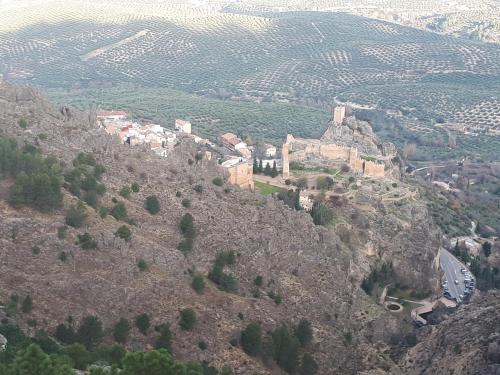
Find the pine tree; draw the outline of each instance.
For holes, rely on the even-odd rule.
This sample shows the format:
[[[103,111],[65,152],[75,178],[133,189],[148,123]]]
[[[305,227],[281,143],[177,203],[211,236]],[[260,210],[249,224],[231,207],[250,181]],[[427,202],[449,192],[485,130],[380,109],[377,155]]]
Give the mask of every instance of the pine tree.
[[[274,177],[278,176],[277,165],[276,167],[276,162],[274,159],[273,164],[273,165],[270,175],[272,176],[270,177],[276,178]]]
[[[271,174],[271,168],[269,163],[266,163],[265,170],[264,168],[264,173],[266,176],[270,176]]]
[[[118,323],[116,323],[113,329],[113,336],[116,342],[120,343],[121,344],[125,344],[128,338],[130,330],[130,325],[127,319],[123,318],[121,318]]]
[[[259,172],[259,168],[258,163],[256,157],[254,157],[253,164],[253,174],[258,174]]]
[[[263,172],[263,168],[262,159],[259,160],[258,173],[262,173]]]

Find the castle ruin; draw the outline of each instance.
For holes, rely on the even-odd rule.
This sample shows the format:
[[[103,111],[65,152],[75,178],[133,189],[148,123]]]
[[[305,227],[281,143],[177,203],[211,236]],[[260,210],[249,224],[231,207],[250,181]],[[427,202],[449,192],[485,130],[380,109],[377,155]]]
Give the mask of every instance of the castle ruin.
[[[386,166],[390,163],[390,159],[395,156],[395,147],[391,144],[380,144],[372,132],[370,124],[357,120],[352,117],[346,117],[346,107],[338,106],[334,110],[328,127],[321,139],[310,139],[296,138],[289,133],[282,148],[283,172],[283,179],[290,178],[290,163],[294,162],[313,167],[340,167],[342,163],[347,163],[353,171],[362,175],[372,177],[384,177],[386,173]]]

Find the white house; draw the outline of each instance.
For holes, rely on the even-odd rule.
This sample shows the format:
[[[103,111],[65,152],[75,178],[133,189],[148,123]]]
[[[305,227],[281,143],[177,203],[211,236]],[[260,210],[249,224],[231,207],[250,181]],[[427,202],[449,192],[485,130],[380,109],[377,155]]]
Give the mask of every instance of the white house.
[[[190,134],[191,134],[192,128],[191,123],[188,121],[180,119],[176,119],[175,122],[175,130],[176,130],[183,133]]]
[[[274,158],[277,152],[277,148],[275,146],[266,144],[265,147],[265,156],[269,158]]]

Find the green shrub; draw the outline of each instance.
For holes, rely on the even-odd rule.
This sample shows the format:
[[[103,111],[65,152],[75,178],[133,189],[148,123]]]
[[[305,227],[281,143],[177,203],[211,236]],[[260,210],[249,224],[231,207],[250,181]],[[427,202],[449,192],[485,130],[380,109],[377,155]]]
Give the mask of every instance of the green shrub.
[[[191,203],[189,199],[183,199],[181,202],[182,206],[186,208],[190,208],[191,207]]]
[[[136,317],[135,321],[135,325],[143,335],[147,335],[147,333],[150,327],[150,318],[148,314],[144,313]]]
[[[127,215],[127,210],[125,204],[122,202],[117,202],[113,207],[111,210],[110,214],[116,219],[119,220],[123,220],[127,218],[128,214]]]
[[[294,334],[297,338],[302,346],[306,346],[312,341],[313,335],[311,324],[308,320],[304,319],[302,319],[299,323],[295,329]]]
[[[140,191],[140,187],[138,183],[136,182],[135,182],[131,184],[131,190],[135,193],[139,192]]]
[[[39,133],[41,134],[38,134],[38,139],[43,141],[47,140],[47,134],[43,133]]]
[[[176,192],[176,197],[181,197],[182,195],[183,194],[179,191]]]
[[[97,193],[94,191],[87,191],[84,195],[83,199],[87,204],[95,209],[97,209],[99,199],[98,201],[98,198]]]
[[[24,118],[22,118],[18,120],[18,124],[22,129],[26,129],[28,127],[28,123],[26,119]]]
[[[97,163],[93,154],[81,152],[77,156],[74,162],[72,163],[76,166],[81,165],[96,166]]]
[[[207,349],[208,346],[207,345],[205,341],[200,341],[198,342],[198,346],[202,351],[203,349],[203,351]]]
[[[181,240],[177,246],[178,251],[179,250],[185,255],[192,251],[193,243],[193,239],[189,238],[188,238]]]
[[[61,251],[58,256],[58,259],[63,262],[66,262],[68,257],[66,252],[65,251]]]
[[[39,246],[33,246],[31,250],[33,251],[31,252],[35,255],[38,255],[40,252],[41,251]]]
[[[137,265],[140,271],[143,272],[148,270],[148,266],[146,261],[144,259],[140,259],[137,263]]]
[[[224,182],[222,178],[220,177],[215,177],[212,181],[213,184],[217,186],[222,186]]]
[[[203,186],[199,184],[195,185],[193,188],[195,192],[196,190],[196,192],[201,194],[203,191]]]
[[[262,342],[262,329],[259,323],[251,323],[241,332],[241,341],[242,347],[247,354],[254,356],[258,355],[260,353]]]
[[[196,322],[196,314],[194,310],[190,308],[185,308],[180,311],[180,319],[179,324],[182,330],[191,330],[194,326]]]
[[[130,187],[129,186],[125,186],[120,189],[119,195],[127,199],[130,197],[131,193],[132,192]]]
[[[155,349],[165,349],[169,351],[171,351],[171,347],[173,335],[168,324],[163,324],[157,328],[160,334],[156,341],[155,345]]]
[[[304,353],[303,357],[302,358],[302,363],[299,371],[300,375],[315,375],[317,372],[319,368],[316,362],[312,356],[308,353]]]
[[[331,223],[334,217],[334,214],[332,210],[324,204],[320,202],[315,202],[313,205],[311,212],[311,217],[312,215],[314,224],[319,225],[327,225]]]
[[[196,235],[196,231],[193,222],[193,217],[190,213],[185,213],[181,219],[179,226],[182,233],[186,238],[194,238]]]
[[[129,336],[130,330],[130,325],[127,319],[123,318],[121,318],[115,325],[113,329],[113,337],[115,341],[121,344],[125,344]]]
[[[129,241],[130,241],[132,237],[132,233],[128,227],[124,225],[123,225],[119,227],[115,234],[115,236],[116,236],[128,242]]]
[[[23,313],[29,313],[32,311],[33,307],[33,303],[31,298],[28,294],[23,300],[21,305],[21,309]]]
[[[191,285],[192,287],[196,292],[196,293],[201,294],[203,293],[205,286],[204,278],[200,275],[197,274],[193,277]]]
[[[85,208],[81,202],[76,203],[78,204],[72,206],[67,210],[65,220],[66,224],[75,228],[79,228],[83,225],[85,221],[87,216]]]
[[[160,210],[160,204],[158,199],[155,194],[151,196],[148,196],[145,201],[145,207],[148,212],[153,215],[158,213]]]
[[[263,277],[259,275],[260,276],[257,276],[254,280],[254,285],[258,286],[259,287],[263,285]]]
[[[98,248],[97,247],[97,242],[92,238],[90,234],[86,232],[86,233],[77,236],[78,242],[81,248],[85,250],[94,249]]]
[[[102,323],[96,316],[86,316],[82,321],[78,329],[76,334],[78,342],[82,343],[87,348],[95,347],[94,346],[101,341],[104,335]]]
[[[105,218],[106,218],[109,213],[109,209],[105,207],[100,207],[99,209],[99,213],[100,217],[104,219]]]
[[[94,171],[93,175],[96,180],[101,180],[102,176],[106,171],[106,169],[103,165],[99,164],[98,164],[94,166]]]
[[[58,227],[57,232],[57,237],[60,239],[64,239],[66,237],[67,227],[65,226],[60,226],[62,227]]]

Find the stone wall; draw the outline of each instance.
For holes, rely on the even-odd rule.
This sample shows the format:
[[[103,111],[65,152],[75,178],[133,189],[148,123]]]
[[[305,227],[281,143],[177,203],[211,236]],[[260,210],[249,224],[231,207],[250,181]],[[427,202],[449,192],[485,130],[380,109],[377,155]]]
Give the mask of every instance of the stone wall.
[[[243,189],[250,190],[254,190],[253,173],[253,166],[246,163],[240,163],[226,169],[229,173],[229,177],[228,182],[231,184],[236,185]]]
[[[289,166],[290,161],[302,162],[316,158],[319,160],[343,161],[348,163],[354,172],[373,177],[385,177],[385,165],[376,162],[364,160],[359,156],[358,149],[354,147],[338,146],[340,145],[323,143],[319,140],[313,139],[296,139],[292,136],[288,134],[286,143],[283,144],[282,152],[283,166],[283,178],[287,179],[290,175]]]

